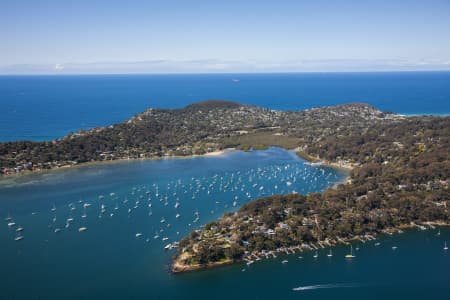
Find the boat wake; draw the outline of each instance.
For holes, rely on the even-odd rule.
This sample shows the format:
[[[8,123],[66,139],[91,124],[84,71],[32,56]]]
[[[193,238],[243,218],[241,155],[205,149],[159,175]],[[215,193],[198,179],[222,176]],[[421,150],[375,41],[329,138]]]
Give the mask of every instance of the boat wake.
[[[327,289],[346,288],[352,288],[361,286],[360,284],[352,283],[344,283],[340,284],[339,283],[335,284],[320,284],[318,285],[302,286],[291,289],[294,291],[312,290],[319,289]]]

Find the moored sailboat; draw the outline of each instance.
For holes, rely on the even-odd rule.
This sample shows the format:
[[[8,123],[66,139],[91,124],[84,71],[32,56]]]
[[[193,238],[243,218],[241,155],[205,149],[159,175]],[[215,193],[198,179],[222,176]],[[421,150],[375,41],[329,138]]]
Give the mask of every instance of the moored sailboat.
[[[353,249],[351,244],[350,246],[350,253],[346,255],[345,254],[345,258],[350,259],[357,257],[353,254]]]

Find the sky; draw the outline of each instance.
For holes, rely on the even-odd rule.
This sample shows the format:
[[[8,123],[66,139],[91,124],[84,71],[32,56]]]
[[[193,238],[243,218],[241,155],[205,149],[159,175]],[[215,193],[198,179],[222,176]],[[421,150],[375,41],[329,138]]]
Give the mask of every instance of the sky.
[[[305,72],[450,70],[450,0],[328,0],[276,0],[271,1],[257,0],[163,0],[157,1],[73,0],[0,0],[0,74],[169,73]]]

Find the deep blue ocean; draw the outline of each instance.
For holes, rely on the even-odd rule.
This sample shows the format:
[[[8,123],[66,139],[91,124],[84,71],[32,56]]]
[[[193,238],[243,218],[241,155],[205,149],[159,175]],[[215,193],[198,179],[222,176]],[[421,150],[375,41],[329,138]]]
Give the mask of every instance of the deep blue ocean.
[[[190,75],[127,75],[53,76],[0,76],[0,141],[21,140],[47,140],[60,137],[74,131],[121,122],[150,107],[167,108],[179,108],[191,103],[208,99],[224,99],[276,109],[287,110],[297,110],[314,107],[352,102],[366,102],[384,111],[391,111],[403,114],[450,114],[450,72],[399,72],[397,73],[318,73],[296,74],[228,74]]]
[[[271,148],[267,150],[250,152],[232,151],[221,156],[174,159],[127,161],[99,164],[0,178],[0,299],[78,299],[339,299],[380,299],[395,300],[450,299],[450,252],[443,249],[445,241],[450,242],[450,228],[438,228],[419,231],[415,229],[391,236],[380,236],[376,242],[354,243],[356,258],[350,261],[343,258],[349,251],[347,246],[334,247],[332,258],[327,257],[328,249],[318,251],[319,257],[315,259],[310,251],[261,261],[249,266],[242,264],[187,274],[174,275],[168,272],[172,251],[163,250],[166,245],[228,212],[237,210],[242,204],[267,195],[296,192],[302,193],[319,192],[344,180],[348,174],[341,170],[307,164],[292,151]],[[272,74],[198,75],[58,76],[0,76],[0,140],[46,140],[60,137],[72,131],[123,121],[149,107],[174,108],[207,99],[225,99],[277,109],[292,110],[351,102],[367,102],[381,109],[404,114],[450,114],[450,72],[428,72],[423,73]]]

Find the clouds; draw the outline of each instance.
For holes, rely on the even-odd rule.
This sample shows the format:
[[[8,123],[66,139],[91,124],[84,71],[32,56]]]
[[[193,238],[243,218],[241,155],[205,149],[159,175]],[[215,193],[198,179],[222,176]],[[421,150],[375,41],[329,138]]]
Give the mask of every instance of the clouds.
[[[170,60],[160,59],[156,60],[121,62],[110,61],[106,62],[78,63],[59,63],[51,65],[41,64],[24,64],[0,66],[0,74],[128,74],[132,73],[141,74],[164,73],[251,73],[276,72],[353,72],[376,71],[417,71],[450,70],[450,59],[443,60],[429,59],[412,60],[408,59],[357,59],[295,60],[250,60],[246,61],[213,59],[197,60]]]
[[[26,6],[20,1],[8,1],[8,9],[0,9],[0,73],[47,73],[51,74],[110,73],[198,73],[221,72],[311,72],[346,71],[426,70],[448,69],[450,58],[450,5],[448,0],[359,1],[355,0],[335,1],[309,1],[289,0],[280,2],[251,0],[245,1],[117,1],[100,0],[96,1],[61,1],[51,0],[52,5],[43,5],[38,1],[29,1]]]
[[[56,64],[54,67],[55,72],[56,71],[60,71],[64,70],[64,66],[60,64]]]
[[[0,72],[33,73],[37,72],[69,74],[74,73],[156,73],[211,72],[283,72],[338,71],[434,69],[447,68],[450,57],[450,2],[446,0],[425,1],[421,0],[337,1],[318,0],[314,1],[288,0],[279,2],[251,0],[245,1],[110,1],[106,0],[86,1],[64,1],[50,0],[51,5],[42,5],[41,1],[28,1],[27,6],[20,1],[7,1],[7,9],[0,9]]]

